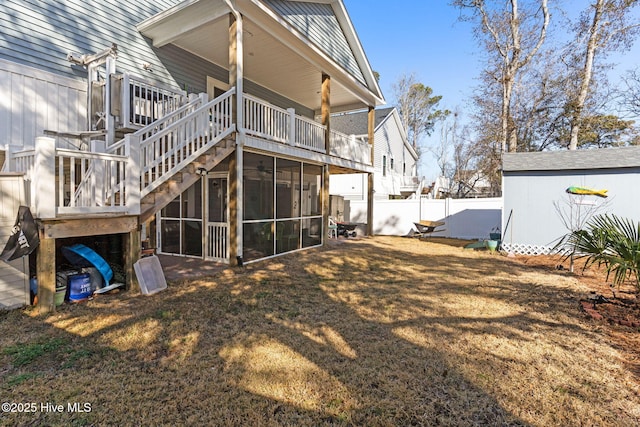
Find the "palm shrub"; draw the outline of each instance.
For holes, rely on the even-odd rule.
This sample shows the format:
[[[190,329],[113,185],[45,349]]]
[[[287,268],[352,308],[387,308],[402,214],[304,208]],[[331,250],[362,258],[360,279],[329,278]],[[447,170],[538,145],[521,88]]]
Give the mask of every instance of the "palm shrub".
[[[584,268],[596,263],[600,266],[604,265],[607,272],[607,280],[613,274],[613,284],[619,286],[627,279],[633,278],[637,289],[640,290],[640,223],[624,218],[620,218],[612,214],[596,215],[586,224],[585,228],[568,234],[562,241],[563,247],[569,250],[564,259],[572,256],[576,259],[586,258]]]

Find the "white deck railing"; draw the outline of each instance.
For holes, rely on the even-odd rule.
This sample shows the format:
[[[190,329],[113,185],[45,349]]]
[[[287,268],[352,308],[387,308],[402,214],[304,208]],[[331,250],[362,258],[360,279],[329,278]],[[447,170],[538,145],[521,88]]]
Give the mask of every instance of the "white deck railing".
[[[289,143],[289,134],[291,119],[291,115],[290,111],[272,105],[260,99],[247,94],[243,94],[244,108],[243,112],[244,120],[244,128],[247,134],[283,143]]]
[[[398,179],[399,185],[402,189],[406,188],[407,189],[414,189],[418,188],[422,180],[421,177],[417,176],[399,176]]]
[[[178,109],[186,100],[186,92],[167,87],[160,86],[156,83],[149,82],[140,77],[126,73],[116,77],[121,84],[121,88],[118,92],[122,100],[118,103],[121,109],[121,113],[120,118],[121,120],[120,127],[130,129],[138,129],[148,125]]]
[[[47,137],[37,137],[35,148],[23,150],[8,150],[7,157],[8,171],[24,173],[30,189],[34,213],[39,219],[55,218],[61,215],[114,213],[136,215],[140,213],[140,200],[223,139],[236,130],[232,110],[235,87],[208,103],[204,94],[152,123],[108,147],[99,142],[90,144],[93,151],[76,150],[57,147],[55,139]],[[285,110],[246,94],[243,103],[244,130],[249,134],[276,142],[325,154],[325,127],[313,120],[296,115],[293,109]],[[331,131],[330,155],[365,164],[370,164],[370,146],[366,141]]]
[[[245,132],[250,135],[318,152],[326,152],[324,139],[325,127],[313,120],[296,115],[294,109],[283,109],[275,106],[265,101],[244,93],[243,125]]]
[[[140,165],[142,182],[141,189],[141,196],[148,194],[170,178],[181,169],[235,130],[235,126],[232,119],[232,98],[235,93],[235,87],[224,94],[205,104],[191,113],[173,121],[162,129],[154,133],[140,131],[125,137],[140,148]],[[171,120],[169,115],[166,120]]]
[[[325,135],[326,130],[325,126],[305,117],[297,116],[295,118],[295,132],[294,145],[317,152],[326,152]]]
[[[331,129],[330,148],[330,154],[334,156],[355,161],[364,164],[371,164],[371,147],[367,141],[362,138],[358,138],[353,135],[348,135],[332,130]]]
[[[116,213],[135,214],[139,213],[139,186],[132,176],[136,174],[135,147],[125,146],[125,156],[57,148],[55,139],[48,137],[38,137],[34,148],[10,153],[9,159],[11,171],[24,173],[28,183],[35,215],[39,218],[55,218],[61,215],[72,214]],[[91,190],[84,192],[80,198],[74,197],[77,188],[84,181],[90,183],[85,187]]]
[[[140,135],[143,139],[152,135],[162,130],[178,120],[182,119],[190,114],[202,105],[203,101],[202,97],[194,97],[189,103],[172,111],[162,118],[157,120],[151,125],[137,131],[135,135]],[[100,162],[92,161],[82,179],[71,194],[73,195],[70,200],[68,206],[79,206],[83,205],[82,199],[93,198],[95,191],[93,183],[94,177],[92,173],[94,166],[98,166]],[[101,150],[95,150],[92,146],[92,152],[106,152],[106,154],[124,156],[125,154],[125,140],[123,139]],[[113,197],[119,190],[118,183],[114,186],[109,186],[107,192],[103,195],[108,198]],[[107,183],[111,183],[111,177],[107,175]]]
[[[216,222],[210,222],[207,226],[208,237],[206,247],[206,258],[219,261],[228,261],[229,245],[229,227],[228,223]]]
[[[126,184],[126,172],[129,161],[128,157],[101,153],[88,153],[74,150],[56,149],[57,168],[56,172],[58,181],[64,180],[65,185],[58,185],[57,204],[57,214],[89,212],[95,207],[102,211],[115,212],[127,211],[125,192]],[[87,182],[86,191],[81,192],[76,197],[76,182]]]

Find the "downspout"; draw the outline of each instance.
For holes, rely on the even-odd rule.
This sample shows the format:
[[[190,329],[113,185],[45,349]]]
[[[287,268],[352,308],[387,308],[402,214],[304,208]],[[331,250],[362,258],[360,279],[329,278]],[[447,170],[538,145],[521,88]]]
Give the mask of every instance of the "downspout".
[[[235,68],[236,108],[236,148],[235,177],[236,189],[235,193],[236,201],[236,209],[235,216],[236,232],[234,233],[236,237],[236,262],[238,266],[242,266],[243,262],[243,236],[242,232],[243,210],[243,150],[246,133],[244,128],[243,105],[243,20],[242,16],[234,6],[231,0],[224,0],[234,17],[236,22],[235,29]],[[233,263],[234,259],[229,261]]]

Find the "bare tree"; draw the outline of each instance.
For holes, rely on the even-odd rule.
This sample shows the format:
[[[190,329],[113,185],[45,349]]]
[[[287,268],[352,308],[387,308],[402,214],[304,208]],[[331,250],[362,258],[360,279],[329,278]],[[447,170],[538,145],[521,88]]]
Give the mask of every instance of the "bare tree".
[[[577,40],[571,49],[575,50],[580,44],[582,35],[587,34],[584,51],[584,59],[582,72],[579,78],[580,85],[576,96],[570,104],[571,116],[571,128],[569,150],[575,150],[578,146],[578,141],[583,119],[583,112],[592,82],[593,69],[597,53],[605,57],[607,53],[617,50],[628,49],[638,29],[638,23],[629,23],[629,13],[632,8],[638,5],[638,0],[595,0],[582,14],[576,26]]]
[[[538,0],[524,3],[525,7],[521,8],[517,0],[511,0],[504,2],[492,2],[484,0],[454,0],[452,4],[462,9],[471,10],[471,19],[478,21],[477,37],[483,41],[488,52],[493,56],[496,65],[489,67],[495,71],[495,79],[501,84],[500,143],[502,151],[516,151],[517,145],[517,138],[511,110],[513,90],[518,72],[530,62],[544,42],[549,24],[550,15],[546,0]]]
[[[463,198],[477,190],[477,185],[484,177],[484,172],[477,169],[478,157],[482,152],[477,149],[475,142],[469,136],[469,130],[467,126],[460,127],[460,121],[461,115],[459,111],[455,111],[441,123],[439,142],[430,148],[435,157],[440,171],[440,175],[447,184],[446,192],[450,197]]]
[[[428,136],[433,132],[435,124],[439,121],[443,119],[449,114],[449,110],[441,110],[437,108],[443,96],[433,96],[433,89],[417,81],[414,74],[401,75],[392,87],[394,97],[406,131],[409,141],[421,156],[421,144],[423,136]]]
[[[452,152],[457,141],[457,132],[459,113],[458,111],[454,111],[451,115],[441,122],[440,131],[440,137],[438,143],[433,146],[429,147],[429,149],[435,157],[439,170],[439,175],[449,179],[453,178]]]
[[[636,68],[628,71],[626,75],[622,78],[624,87],[622,94],[622,98],[624,106],[633,116],[640,116],[640,68]]]

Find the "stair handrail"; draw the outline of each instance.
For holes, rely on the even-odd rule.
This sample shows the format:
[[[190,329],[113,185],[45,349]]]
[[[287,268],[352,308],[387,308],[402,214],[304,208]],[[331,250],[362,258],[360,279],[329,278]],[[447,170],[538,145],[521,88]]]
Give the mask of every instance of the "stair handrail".
[[[143,132],[137,132],[131,136],[132,143],[139,143],[141,183],[141,197],[145,196],[171,178],[173,175],[221,140],[236,130],[233,120],[233,113],[231,100],[236,91],[233,86],[225,93],[204,104],[189,114],[172,122],[162,129],[146,136]]]
[[[203,105],[203,96],[198,96],[192,98],[189,102],[168,114],[144,127],[135,132],[134,135],[143,135],[147,134],[152,135],[174,122],[186,116]],[[94,163],[92,162],[82,180],[75,188],[73,200],[70,204],[75,205],[84,197],[83,193],[90,190],[94,168]],[[106,148],[106,154],[115,155],[125,155],[126,145],[125,139],[122,139]],[[108,188],[107,195],[111,197],[114,190],[121,187]]]

